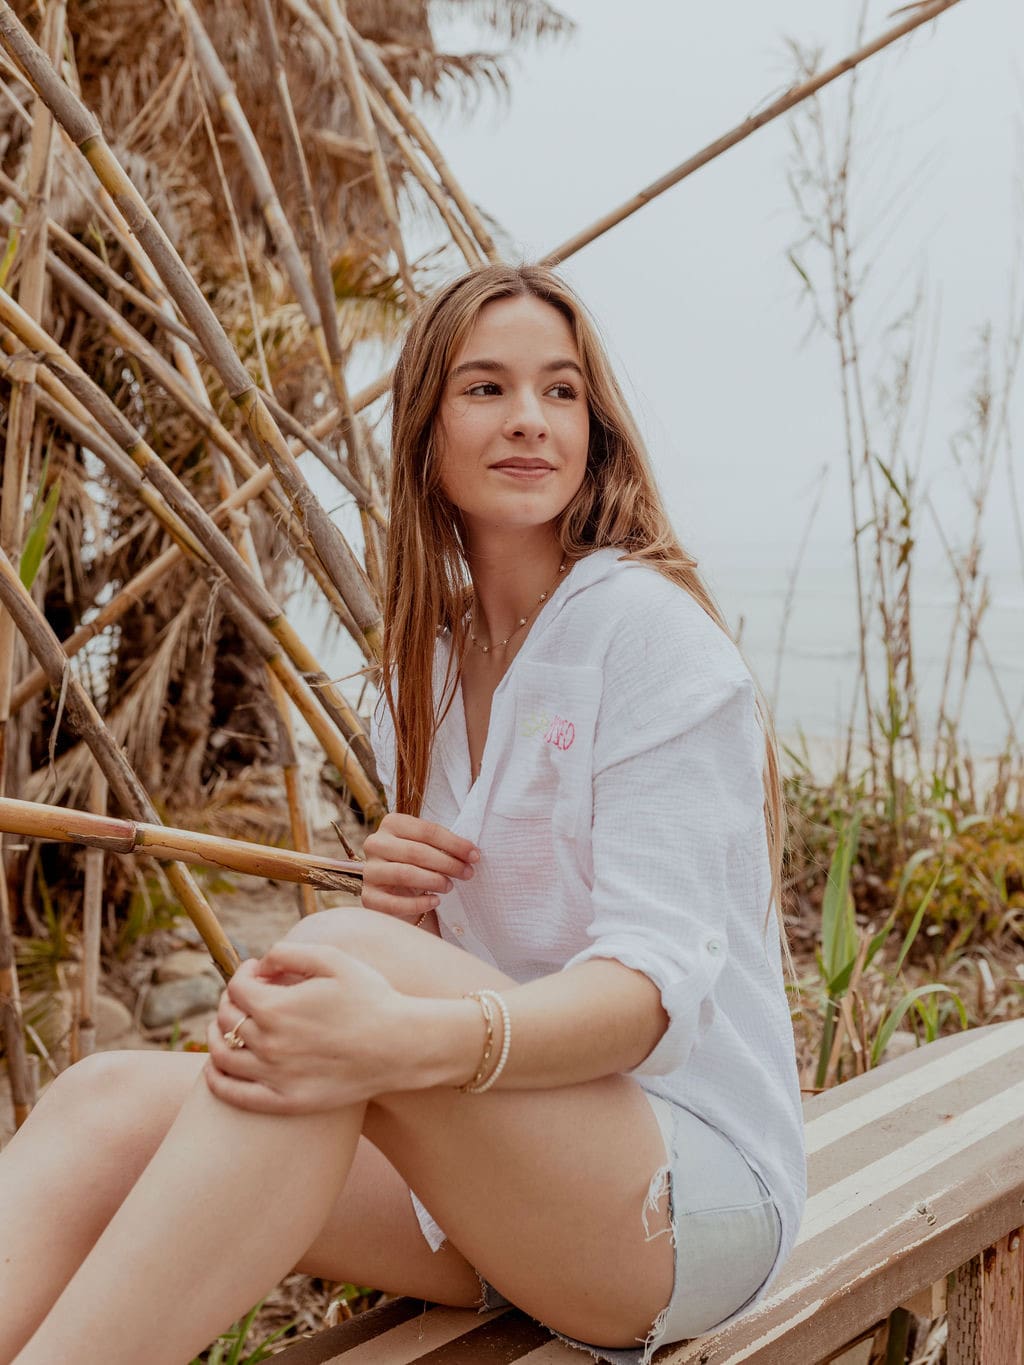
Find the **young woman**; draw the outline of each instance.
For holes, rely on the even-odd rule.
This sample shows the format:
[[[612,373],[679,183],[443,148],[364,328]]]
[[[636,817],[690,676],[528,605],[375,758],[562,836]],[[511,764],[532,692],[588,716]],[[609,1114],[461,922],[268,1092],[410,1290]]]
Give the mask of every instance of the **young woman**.
[[[224,993],[205,1056],[110,1052],[81,1061],[56,1080],[0,1159],[0,1361],[183,1364],[292,1269],[457,1306],[516,1304],[565,1340],[608,1362],[646,1362],[655,1346],[710,1331],[762,1299],[794,1245],[806,1194],[801,1104],[783,975],[778,894],[783,809],[773,748],[748,671],[665,514],[643,447],[592,323],[567,284],[547,268],[486,265],[450,282],[415,316],[395,372],[383,686],[371,733],[391,812],[367,839],[363,909],[326,911],[303,921],[261,959],[244,962]]]

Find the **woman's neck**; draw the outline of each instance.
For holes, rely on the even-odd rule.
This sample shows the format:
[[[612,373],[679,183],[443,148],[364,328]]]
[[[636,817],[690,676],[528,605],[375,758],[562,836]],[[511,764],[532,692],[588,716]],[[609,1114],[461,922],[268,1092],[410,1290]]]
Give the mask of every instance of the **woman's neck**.
[[[558,570],[564,559],[560,545],[552,537],[542,542],[506,544],[469,552],[469,563],[473,584],[474,600],[470,627],[478,642],[490,646],[526,633],[545,602],[564,577]]]

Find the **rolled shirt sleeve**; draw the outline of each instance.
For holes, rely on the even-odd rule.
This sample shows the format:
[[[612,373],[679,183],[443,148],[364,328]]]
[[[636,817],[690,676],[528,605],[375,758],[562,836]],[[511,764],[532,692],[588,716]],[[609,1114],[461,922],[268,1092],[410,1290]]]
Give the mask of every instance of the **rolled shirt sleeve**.
[[[593,784],[593,916],[587,932],[591,942],[566,963],[563,970],[592,957],[613,958],[647,975],[658,987],[669,1024],[656,1046],[631,1074],[664,1075],[683,1066],[715,1016],[715,985],[728,957],[730,907],[736,899],[750,904],[750,887],[738,888],[736,878],[755,877],[759,858],[767,858],[762,785],[764,738],[757,712],[753,681],[735,645],[693,601],[674,588],[677,599],[655,617],[628,623],[607,656],[604,691],[596,733]]]

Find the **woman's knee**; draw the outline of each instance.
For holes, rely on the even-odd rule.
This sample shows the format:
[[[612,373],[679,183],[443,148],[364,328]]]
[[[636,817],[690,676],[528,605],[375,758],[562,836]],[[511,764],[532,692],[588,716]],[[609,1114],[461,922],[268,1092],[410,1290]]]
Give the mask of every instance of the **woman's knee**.
[[[310,943],[324,943],[358,954],[361,949],[380,947],[393,937],[397,922],[385,915],[373,912],[361,907],[352,906],[327,909],[305,917],[297,922],[284,936],[286,940]]]
[[[131,1163],[132,1157],[147,1161],[175,1117],[206,1059],[203,1054],[175,1054],[157,1051],[115,1050],[93,1054],[71,1065],[49,1084],[36,1107],[39,1111],[57,1115],[80,1151],[83,1142],[99,1141]]]

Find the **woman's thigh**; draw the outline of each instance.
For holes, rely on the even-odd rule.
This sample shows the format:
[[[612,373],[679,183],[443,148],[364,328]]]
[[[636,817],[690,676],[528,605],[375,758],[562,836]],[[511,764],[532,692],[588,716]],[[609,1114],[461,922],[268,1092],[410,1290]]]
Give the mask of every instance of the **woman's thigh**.
[[[517,1306],[567,1335],[609,1346],[629,1346],[646,1336],[657,1313],[668,1303],[674,1283],[674,1251],[668,1234],[668,1200],[643,1214],[655,1173],[666,1164],[665,1144],[653,1109],[632,1077],[616,1075],[572,1086],[530,1090],[495,1089],[473,1096],[448,1087],[382,1094],[369,1104],[363,1132],[415,1191],[467,1262]],[[451,996],[482,986],[514,988],[512,979],[457,947],[387,917],[360,910],[325,913],[305,920],[288,936],[328,942],[370,962],[399,988],[413,994]]]

